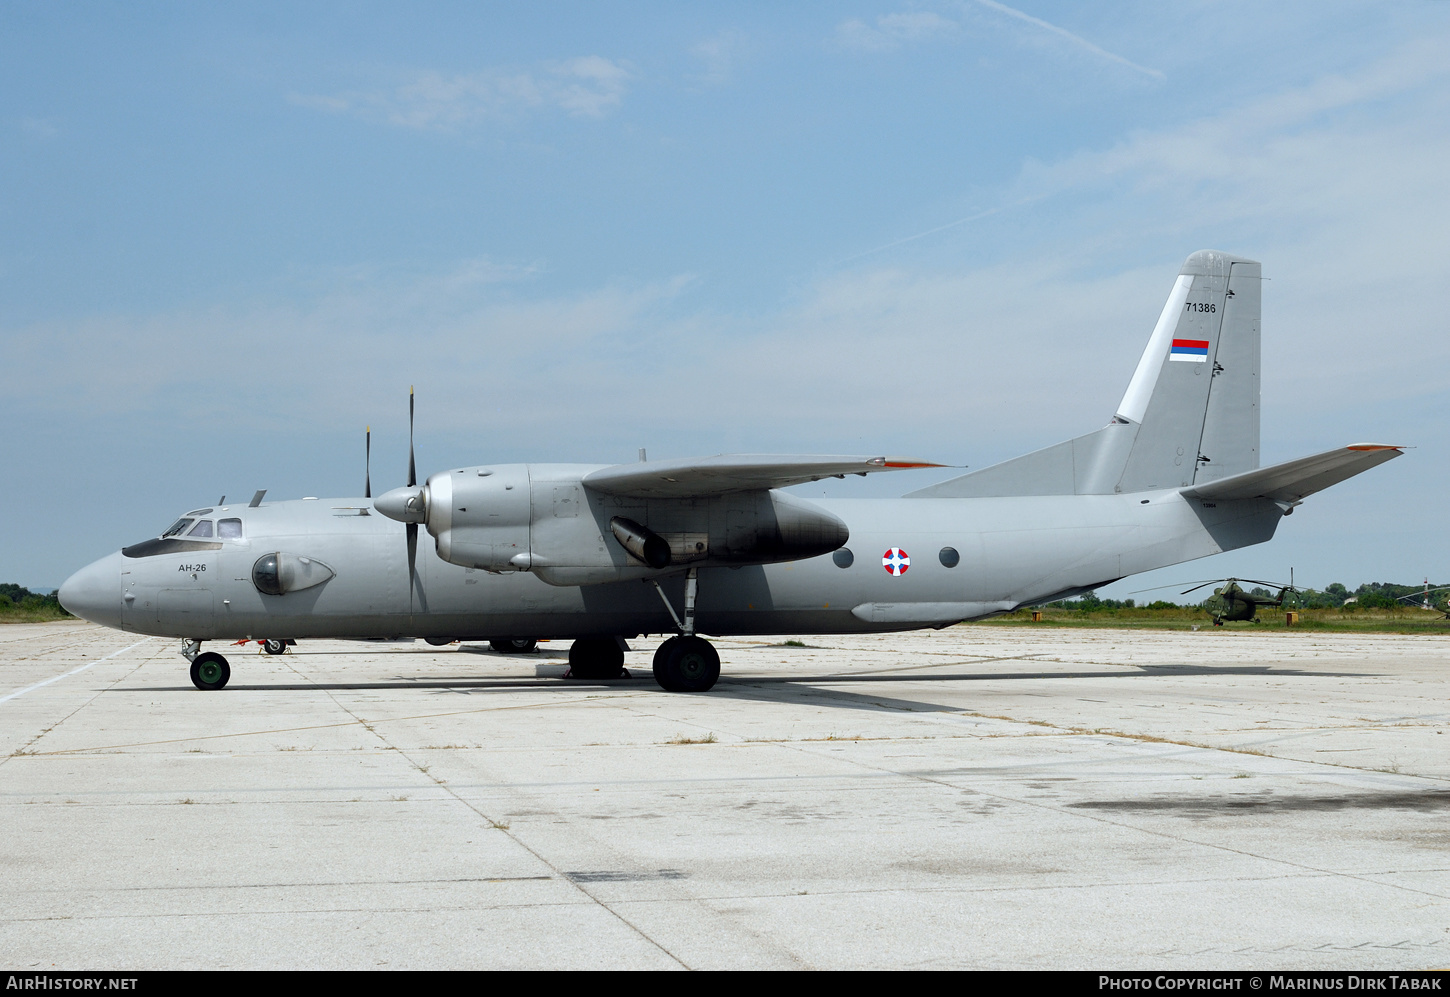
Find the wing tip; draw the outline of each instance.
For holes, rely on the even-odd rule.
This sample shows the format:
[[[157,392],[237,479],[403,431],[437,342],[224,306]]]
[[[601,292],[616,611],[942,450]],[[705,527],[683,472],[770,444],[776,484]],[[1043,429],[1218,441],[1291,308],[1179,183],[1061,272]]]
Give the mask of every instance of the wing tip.
[[[914,469],[946,467],[946,465],[914,458],[902,457],[880,457],[871,459],[867,463],[888,469]]]
[[[1393,450],[1401,453],[1405,449],[1405,445],[1393,445],[1370,443],[1358,443],[1348,445],[1345,449],[1353,451],[1376,451]]]

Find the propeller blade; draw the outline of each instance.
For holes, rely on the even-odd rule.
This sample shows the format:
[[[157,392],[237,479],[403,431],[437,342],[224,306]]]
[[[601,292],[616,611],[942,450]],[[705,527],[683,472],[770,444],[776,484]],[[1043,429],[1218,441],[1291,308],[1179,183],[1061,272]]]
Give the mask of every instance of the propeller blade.
[[[370,475],[370,425],[366,430],[365,459],[365,498],[371,498]]]
[[[416,588],[416,555],[418,539],[418,524],[410,522],[406,524],[406,531],[408,554],[409,582],[410,596],[410,613],[413,608],[414,593]]]
[[[407,486],[412,487],[416,485],[416,475],[414,453],[414,387],[410,385],[409,418],[409,465]]]

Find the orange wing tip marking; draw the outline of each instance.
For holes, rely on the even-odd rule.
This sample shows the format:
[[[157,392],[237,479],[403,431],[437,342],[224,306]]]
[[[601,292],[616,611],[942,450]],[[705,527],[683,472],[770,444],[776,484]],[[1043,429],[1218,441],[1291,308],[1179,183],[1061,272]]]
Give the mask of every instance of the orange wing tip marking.
[[[1388,445],[1378,444],[1363,443],[1350,445],[1345,449],[1357,451],[1403,450],[1405,445]]]
[[[880,467],[895,469],[930,468],[945,467],[946,465],[907,458],[880,457],[872,459],[867,463]]]

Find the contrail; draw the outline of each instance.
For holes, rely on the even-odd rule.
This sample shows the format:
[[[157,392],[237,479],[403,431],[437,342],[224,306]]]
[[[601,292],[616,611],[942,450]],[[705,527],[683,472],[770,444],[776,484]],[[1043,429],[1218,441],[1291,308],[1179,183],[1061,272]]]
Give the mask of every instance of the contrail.
[[[898,239],[837,261],[838,266],[875,253],[907,243],[972,221],[988,217],[1042,199],[1038,196],[1024,199],[973,214],[915,234]]]
[[[1157,70],[1139,65],[1113,53],[1107,51],[1081,37],[1053,24],[1001,3],[996,0],[974,0],[977,4],[1025,22],[1065,38],[1099,56],[1159,80],[1166,80],[1165,74]]]

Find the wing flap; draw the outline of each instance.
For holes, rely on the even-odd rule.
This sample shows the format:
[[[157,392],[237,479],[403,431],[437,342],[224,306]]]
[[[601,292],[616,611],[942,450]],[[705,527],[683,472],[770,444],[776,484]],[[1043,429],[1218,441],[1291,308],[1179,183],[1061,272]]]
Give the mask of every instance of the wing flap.
[[[1281,502],[1297,503],[1305,497],[1338,483],[1401,455],[1403,451],[1399,446],[1364,443],[1348,446],[1268,467],[1242,473],[1181,490],[1183,495],[1206,500],[1223,500],[1263,498]]]
[[[690,458],[616,465],[588,473],[582,480],[586,487],[605,494],[656,498],[687,498],[777,488],[851,474],[866,474],[884,471],[945,466],[913,458],[818,455],[720,455],[706,458]]]

